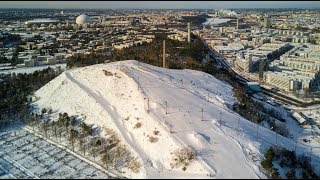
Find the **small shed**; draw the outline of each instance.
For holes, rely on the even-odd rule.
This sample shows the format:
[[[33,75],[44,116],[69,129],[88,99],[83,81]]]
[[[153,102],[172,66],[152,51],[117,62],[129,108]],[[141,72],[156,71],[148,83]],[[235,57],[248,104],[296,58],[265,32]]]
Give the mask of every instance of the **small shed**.
[[[257,82],[247,82],[246,85],[247,90],[252,91],[254,93],[260,92],[260,84]]]
[[[308,123],[306,119],[302,117],[299,113],[295,112],[291,114],[293,115],[292,116],[298,121],[300,125],[306,125]]]

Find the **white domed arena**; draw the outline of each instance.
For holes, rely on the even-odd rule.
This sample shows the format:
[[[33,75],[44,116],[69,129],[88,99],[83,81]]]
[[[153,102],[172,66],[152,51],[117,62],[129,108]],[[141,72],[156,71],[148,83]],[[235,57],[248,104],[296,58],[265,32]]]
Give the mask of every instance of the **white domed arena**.
[[[90,17],[84,14],[81,15],[76,18],[76,23],[80,25],[80,24],[83,25],[81,24],[86,24],[90,21]]]

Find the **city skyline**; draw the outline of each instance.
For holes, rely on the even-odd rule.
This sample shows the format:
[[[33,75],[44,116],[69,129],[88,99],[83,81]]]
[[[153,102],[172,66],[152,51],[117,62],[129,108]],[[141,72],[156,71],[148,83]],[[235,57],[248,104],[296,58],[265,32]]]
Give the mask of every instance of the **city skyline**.
[[[134,179],[207,178],[244,179],[320,179],[320,2],[258,1],[227,2],[218,1],[135,1],[107,1],[33,1],[0,2],[0,179],[49,179],[54,178],[75,179],[88,178],[111,179],[121,178]]]
[[[180,1],[78,1],[80,2],[72,1],[2,1],[0,4],[0,9],[9,8],[40,8],[51,9],[55,8],[62,9],[78,9],[83,8],[106,9],[207,9],[230,8],[320,8],[320,1],[294,1],[290,2],[288,1],[184,1],[186,2]]]

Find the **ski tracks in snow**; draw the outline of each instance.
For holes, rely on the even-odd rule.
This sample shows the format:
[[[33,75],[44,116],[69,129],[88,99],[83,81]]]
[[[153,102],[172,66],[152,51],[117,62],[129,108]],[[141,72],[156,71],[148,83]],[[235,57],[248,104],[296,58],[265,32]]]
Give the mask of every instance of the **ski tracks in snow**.
[[[79,88],[83,90],[89,95],[97,102],[98,102],[103,109],[111,116],[120,132],[127,144],[128,144],[133,148],[136,153],[135,154],[139,156],[139,159],[145,160],[147,156],[145,154],[143,150],[136,146],[136,145],[133,140],[131,135],[127,132],[124,129],[120,123],[121,121],[121,117],[116,113],[118,112],[114,111],[112,107],[107,100],[102,97],[100,97],[90,89],[81,83],[70,75],[70,72],[65,72],[66,77],[73,83],[77,85]],[[146,176],[147,177],[148,177],[146,169],[144,172]]]

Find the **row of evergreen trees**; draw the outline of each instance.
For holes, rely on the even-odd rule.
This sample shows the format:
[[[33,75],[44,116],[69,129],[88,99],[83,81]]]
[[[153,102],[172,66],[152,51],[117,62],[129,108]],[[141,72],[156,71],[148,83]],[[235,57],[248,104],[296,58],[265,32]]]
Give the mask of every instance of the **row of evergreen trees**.
[[[0,42],[3,42],[4,47],[5,46],[12,43],[19,43],[21,40],[21,36],[17,34],[11,34],[9,33],[8,35],[4,36],[0,36]]]
[[[38,70],[34,72],[29,74],[25,73],[1,75],[0,90],[0,95],[1,99],[0,104],[0,128],[9,124],[17,122],[17,118],[27,114],[29,110],[30,110],[28,106],[32,100],[31,95],[37,90],[62,73],[62,69],[59,67],[55,69],[49,67],[49,68],[42,70]]]
[[[170,54],[167,58],[169,66],[169,68],[176,69],[182,69],[186,68],[193,69],[200,63],[205,56],[208,50],[206,46],[199,40],[195,39],[193,43],[182,42],[175,40],[167,39],[164,32],[157,34],[152,43],[144,43],[140,45],[135,45],[125,49],[121,50],[115,50],[109,54],[105,53],[98,53],[93,51],[88,55],[76,55],[67,59],[67,66],[68,68],[85,66],[94,64],[103,63],[105,60],[118,61],[133,59],[146,63],[157,66],[162,66],[162,52],[163,40],[166,40],[166,54]],[[183,62],[187,61],[187,63]]]
[[[277,179],[281,178],[280,175],[279,170],[280,169],[276,168],[275,164],[279,164],[280,167],[284,169],[288,169],[289,170],[285,173],[286,177],[284,178],[293,179],[301,178],[306,179],[319,179],[319,177],[314,171],[314,167],[313,169],[311,165],[308,157],[304,156],[297,156],[294,151],[290,151],[283,148],[281,148],[277,146],[271,146],[267,151],[265,154],[265,158],[261,163],[262,167],[267,171],[268,175],[270,175],[272,179]],[[298,170],[301,169],[301,171]]]
[[[126,147],[122,144],[115,131],[108,129],[104,129],[104,132],[107,138],[104,138],[99,135],[102,130],[98,127],[94,127],[85,123],[84,120],[75,116],[70,116],[66,113],[60,113],[57,119],[52,118],[53,111],[50,109],[43,108],[40,113],[32,113],[30,118],[25,118],[25,123],[35,131],[50,139],[59,143],[67,143],[66,145],[71,147],[71,150],[80,154],[88,158],[93,158],[94,161],[101,163],[105,168],[120,169],[124,167],[131,169],[134,172],[139,172],[141,165]]]

